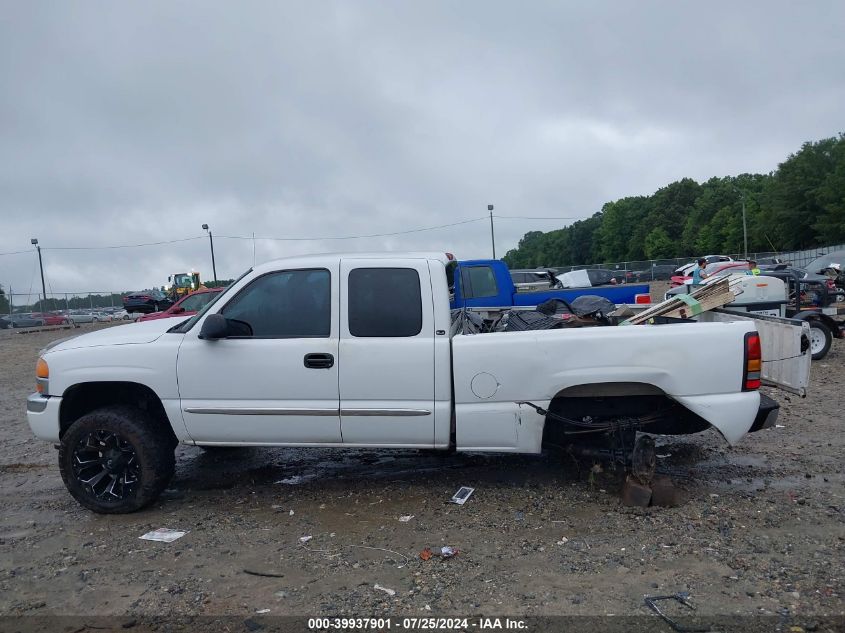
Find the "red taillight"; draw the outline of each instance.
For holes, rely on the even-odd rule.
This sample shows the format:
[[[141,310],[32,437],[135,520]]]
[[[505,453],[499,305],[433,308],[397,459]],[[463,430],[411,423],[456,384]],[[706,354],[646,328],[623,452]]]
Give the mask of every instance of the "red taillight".
[[[650,304],[651,302],[650,294],[644,293],[636,294],[634,304]]]
[[[762,356],[760,338],[758,332],[750,332],[745,335],[744,363],[743,378],[743,391],[749,391],[759,389],[761,382]]]

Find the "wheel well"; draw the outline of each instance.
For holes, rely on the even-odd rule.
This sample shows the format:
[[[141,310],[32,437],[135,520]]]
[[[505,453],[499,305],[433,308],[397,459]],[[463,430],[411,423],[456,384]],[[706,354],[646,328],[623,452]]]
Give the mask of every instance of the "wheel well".
[[[97,409],[112,405],[131,405],[147,412],[170,436],[175,447],[178,442],[160,399],[151,388],[141,384],[130,382],[113,382],[106,381],[76,384],[64,392],[60,409],[60,437],[80,417]]]
[[[689,434],[701,432],[711,426],[709,422],[684,407],[655,386],[643,383],[599,383],[571,387],[556,394],[548,408],[549,413],[580,421],[588,417],[598,423],[605,420],[627,418],[648,418],[654,420],[642,425],[642,431],[659,434]],[[601,437],[602,433],[568,435],[569,432],[582,429],[575,429],[547,414],[543,431],[543,443],[559,445],[587,439]]]

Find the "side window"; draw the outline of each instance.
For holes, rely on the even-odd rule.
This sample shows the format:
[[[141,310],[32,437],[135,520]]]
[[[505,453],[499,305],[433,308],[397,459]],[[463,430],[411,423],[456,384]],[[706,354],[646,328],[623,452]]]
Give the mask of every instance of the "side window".
[[[255,338],[329,338],[331,321],[330,272],[324,269],[312,269],[275,272],[258,278],[241,291],[221,312],[226,318],[238,320],[249,324]]]
[[[358,268],[350,271],[348,279],[348,298],[349,332],[356,337],[409,337],[418,335],[422,328],[422,305],[420,280],[417,270],[405,268]]]
[[[490,266],[471,266],[462,268],[461,273],[462,286],[464,297],[468,299],[477,298],[490,297],[498,295],[498,289],[495,277]]]

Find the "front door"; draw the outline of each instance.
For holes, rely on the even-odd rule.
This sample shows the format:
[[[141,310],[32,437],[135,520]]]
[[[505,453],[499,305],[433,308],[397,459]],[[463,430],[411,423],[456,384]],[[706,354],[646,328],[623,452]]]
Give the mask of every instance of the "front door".
[[[320,268],[277,271],[255,278],[232,296],[219,310],[223,316],[249,325],[243,335],[213,341],[198,339],[201,321],[187,333],[179,351],[177,369],[182,411],[188,432],[198,443],[276,444],[280,445],[337,444],[341,443],[338,380],[338,272]]]
[[[420,447],[432,447],[434,443],[435,339],[432,288],[427,260],[389,260],[348,258],[341,261],[341,307],[340,374],[341,424],[344,444]]]

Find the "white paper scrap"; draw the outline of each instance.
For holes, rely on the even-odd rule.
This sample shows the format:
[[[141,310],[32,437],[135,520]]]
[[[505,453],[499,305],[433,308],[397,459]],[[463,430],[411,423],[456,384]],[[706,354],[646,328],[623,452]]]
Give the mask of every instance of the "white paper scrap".
[[[148,532],[138,538],[145,540],[170,543],[184,536],[188,531],[182,531],[165,528],[160,528],[155,530]]]
[[[384,592],[393,597],[396,593],[396,591],[392,589],[380,586],[379,584],[375,584],[374,587],[375,590],[379,590]]]

